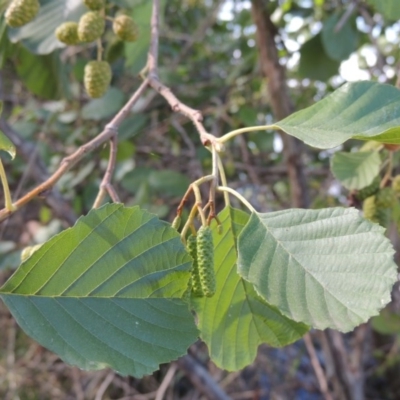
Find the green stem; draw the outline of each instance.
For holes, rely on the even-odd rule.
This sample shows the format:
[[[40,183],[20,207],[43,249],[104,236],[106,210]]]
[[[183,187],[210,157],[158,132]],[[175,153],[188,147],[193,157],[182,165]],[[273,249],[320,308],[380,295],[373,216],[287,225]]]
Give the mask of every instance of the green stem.
[[[243,128],[235,130],[232,131],[228,133],[217,139],[220,144],[224,143],[230,140],[236,136],[241,134],[244,133],[258,131],[270,129],[280,129],[278,126],[274,125],[263,125],[259,126],[256,126]]]
[[[256,213],[256,211],[254,208],[243,196],[233,189],[228,187],[223,186],[219,186],[217,189],[220,191],[225,192],[227,192],[237,197],[252,213]]]
[[[228,185],[223,163],[218,153],[218,166],[220,178],[221,180],[222,186],[227,187]],[[229,194],[225,191],[224,192],[223,191],[225,204],[228,208],[230,205],[230,201]]]
[[[5,204],[5,208],[9,211],[13,211],[16,209],[12,202],[12,200],[9,188],[7,179],[3,165],[1,159],[0,160],[0,180],[1,180],[4,192]]]

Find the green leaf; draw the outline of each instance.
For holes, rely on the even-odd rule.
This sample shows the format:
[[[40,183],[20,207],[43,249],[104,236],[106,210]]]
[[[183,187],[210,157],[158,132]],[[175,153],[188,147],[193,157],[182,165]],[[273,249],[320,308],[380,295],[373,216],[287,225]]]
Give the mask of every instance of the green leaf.
[[[378,225],[363,219],[355,209],[332,208],[317,210],[294,209],[264,214],[254,213],[240,235],[238,241],[238,270],[242,277],[253,284],[258,293],[270,303],[276,306],[283,314],[296,321],[300,321],[319,329],[334,328],[345,332],[366,321],[374,315],[390,301],[391,288],[397,280],[397,267],[393,260],[393,249],[389,240],[383,235],[384,229]]]
[[[65,44],[58,41],[55,35],[56,28],[64,22],[69,21],[73,21],[78,22],[81,15],[88,11],[81,1],[71,0],[41,0],[41,6],[38,15],[29,23],[20,28],[9,29],[9,38],[13,43],[21,41],[30,52],[43,55],[48,54],[59,48],[65,47]]]
[[[146,167],[138,167],[129,173],[126,174],[122,182],[122,186],[129,191],[137,194],[140,190],[140,188],[145,186],[147,190],[151,189],[151,191],[166,196],[183,196],[191,181],[185,175],[175,171],[167,169],[161,170],[163,171],[153,169]]]
[[[15,57],[15,64],[18,75],[29,90],[34,94],[47,99],[57,99],[63,96],[69,89],[66,85],[68,81],[65,66],[60,60],[59,54],[56,52],[48,55],[40,56],[33,54],[21,46],[20,45]]]
[[[325,81],[334,75],[338,73],[340,63],[328,57],[326,54],[322,42],[321,35],[320,33],[315,36],[303,44],[300,50],[300,59],[298,73],[301,77],[316,80]]]
[[[16,150],[14,145],[6,135],[0,130],[0,150],[2,150],[8,152],[12,158],[14,158],[16,153]],[[4,102],[0,101],[0,115],[1,115],[3,107],[3,103]]]
[[[364,81],[345,84],[324,99],[305,109],[297,112],[282,120],[275,125],[289,134],[312,146],[319,148],[330,148],[335,147],[352,138],[363,140],[373,140],[383,143],[400,144],[400,90],[392,86],[374,82]]]
[[[21,327],[38,342],[58,354],[64,361],[85,369],[96,369],[110,367],[121,373],[139,377],[157,370],[159,364],[171,361],[185,353],[188,346],[197,339],[197,330],[187,306],[180,298],[185,290],[190,276],[191,261],[176,231],[153,215],[136,207],[126,208],[119,204],[111,204],[92,211],[86,216],[79,219],[75,226],[55,236],[27,259],[1,289],[0,294]]]
[[[357,189],[361,189],[372,183],[374,179],[379,173],[381,162],[379,153],[375,151],[365,151],[361,152],[350,153],[346,152],[336,152],[331,159],[331,170],[333,174],[341,183],[345,187],[350,190]]]
[[[97,121],[104,119],[113,115],[122,108],[125,98],[124,93],[119,89],[114,87],[110,87],[103,97],[91,100],[82,108],[82,119],[93,120]]]
[[[219,215],[223,228],[223,234],[218,234],[216,224],[212,225],[215,250],[215,261],[217,292],[212,298],[193,298],[195,311],[197,312],[199,322],[198,326],[201,332],[201,337],[206,343],[209,349],[211,359],[221,368],[229,370],[238,370],[250,364],[255,358],[259,344],[264,343],[277,347],[284,346],[301,338],[308,330],[307,326],[295,322],[283,316],[280,312],[257,295],[252,285],[241,279],[237,273],[236,266],[237,255],[236,244],[237,236],[249,219],[249,215],[239,210],[226,207]]]
[[[400,8],[398,0],[367,0],[367,2],[376,8],[379,13],[380,13],[386,18],[391,21],[392,21],[396,20],[400,18]]]
[[[150,44],[150,22],[152,10],[152,2],[145,0],[140,3],[142,4],[137,4],[134,8],[131,15],[138,27],[139,31],[139,36],[137,41],[125,44],[125,48],[126,66],[130,68],[133,74],[138,74],[145,66],[147,62],[147,55]],[[166,0],[160,0],[160,23],[162,24],[166,2]]]
[[[341,20],[343,14],[332,14],[324,23],[322,31],[322,42],[325,52],[330,58],[339,62],[348,58],[352,52],[354,52],[357,48],[357,32],[353,27],[353,19],[349,17],[339,31],[336,31],[338,22]]]

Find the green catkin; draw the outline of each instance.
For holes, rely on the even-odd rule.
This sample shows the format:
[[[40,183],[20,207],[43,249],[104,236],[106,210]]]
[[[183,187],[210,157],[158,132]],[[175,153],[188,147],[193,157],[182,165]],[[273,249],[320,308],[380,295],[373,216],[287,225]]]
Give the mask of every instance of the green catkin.
[[[197,247],[198,267],[200,279],[201,287],[205,297],[211,297],[215,294],[216,288],[216,281],[214,267],[214,250],[212,234],[211,228],[207,226],[203,226],[198,230],[197,241]]]
[[[40,8],[40,4],[38,0],[13,0],[8,7],[5,13],[5,20],[7,25],[14,28],[23,26],[33,20],[37,14]]]
[[[400,175],[396,175],[392,180],[392,188],[396,195],[400,195]]]
[[[390,187],[386,187],[382,189],[381,189],[377,192],[375,202],[378,209],[382,209],[391,208],[393,207],[396,201],[396,196],[394,190]]]
[[[200,279],[198,264],[197,245],[197,236],[190,235],[187,240],[187,249],[190,255],[193,259],[193,263],[191,275],[191,278],[189,282],[189,286],[194,297],[204,297],[204,295]]]
[[[80,19],[78,26],[78,37],[81,42],[92,42],[101,37],[104,32],[105,26],[105,21],[102,15],[98,12],[94,11],[91,11],[84,14]]]
[[[85,66],[84,73],[84,84],[86,91],[90,97],[94,98],[98,98],[103,96],[106,92],[109,86],[112,77],[112,73],[110,65],[105,61],[91,61]]]
[[[380,181],[380,177],[378,176],[377,176],[370,185],[367,186],[357,192],[356,197],[359,201],[363,201],[367,198],[376,194],[379,190]]]
[[[377,195],[371,196],[364,200],[363,205],[363,209],[364,217],[369,220],[376,223],[380,224],[382,227],[387,228],[390,223],[392,213],[392,209],[389,207],[382,207],[382,201],[384,205],[389,204],[384,202],[386,195],[382,196],[379,204],[377,201]]]
[[[100,10],[105,7],[105,0],[83,0],[84,4],[91,10],[96,11]]]
[[[139,35],[138,27],[137,26],[131,17],[124,15],[120,15],[114,19],[113,24],[113,30],[116,35],[122,40],[131,42],[136,41]]]
[[[363,203],[363,210],[364,218],[365,218],[372,221],[373,222],[378,222],[376,219],[377,208],[375,202],[375,197],[377,196],[371,196],[367,198],[366,198]]]
[[[80,41],[78,35],[78,24],[75,22],[66,22],[62,24],[56,29],[55,34],[58,40],[68,45],[75,45],[79,43]]]

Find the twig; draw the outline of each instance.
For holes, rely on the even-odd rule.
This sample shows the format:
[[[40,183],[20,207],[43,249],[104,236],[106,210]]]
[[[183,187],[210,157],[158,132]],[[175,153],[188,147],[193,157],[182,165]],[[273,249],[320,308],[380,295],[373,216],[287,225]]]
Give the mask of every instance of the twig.
[[[323,395],[325,400],[334,400],[331,394],[329,391],[327,379],[318,359],[311,337],[309,333],[306,333],[303,339],[305,343],[315,374],[321,391]]]
[[[192,121],[199,133],[202,144],[206,146],[210,145],[214,146],[220,152],[223,148],[222,144],[218,142],[215,136],[207,132],[202,122],[203,121],[203,117],[200,111],[192,108],[182,103],[172,92],[170,88],[169,88],[160,81],[158,74],[158,50],[159,28],[159,0],[153,0],[153,7],[151,19],[151,40],[147,63],[149,84],[155,90],[169,103],[173,111],[184,115]]]
[[[353,3],[350,3],[346,10],[336,25],[334,29],[334,33],[338,33],[342,29],[353,13],[357,7],[357,3],[355,2],[351,2]]]
[[[192,383],[207,399],[212,400],[232,400],[221,388],[210,375],[203,366],[201,366],[191,355],[186,355],[177,361],[179,368],[184,371],[187,376]]]
[[[177,365],[175,364],[171,364],[169,369],[162,382],[158,390],[156,395],[155,400],[162,400],[164,399],[164,395],[170,384],[175,374],[177,369]]]
[[[44,164],[40,158],[36,158],[32,164],[32,156],[36,151],[37,147],[31,143],[22,139],[18,133],[6,122],[4,118],[0,118],[0,128],[5,134],[14,144],[18,150],[18,154],[26,161],[29,166],[29,171],[35,181],[40,182],[48,178],[49,174]],[[57,217],[65,221],[70,225],[74,224],[77,218],[71,207],[63,198],[57,188],[53,188],[52,192],[48,193],[45,198],[45,201]],[[18,199],[19,193],[18,187],[14,194],[14,201]]]
[[[119,197],[111,183],[112,178],[115,168],[116,163],[117,147],[117,133],[115,133],[110,140],[110,154],[108,163],[107,168],[102,181],[100,185],[100,189],[92,208],[98,208],[102,203],[107,192],[110,196],[113,202],[120,202]]]
[[[235,190],[229,187],[220,186],[216,189],[219,191],[223,192],[227,192],[235,196],[248,208],[251,213],[256,213],[256,211],[252,205],[240,194]]]
[[[15,202],[14,205],[18,209],[42,193],[47,191],[54,186],[57,181],[69,170],[80,161],[86,154],[91,152],[104,143],[112,138],[115,134],[116,129],[120,126],[121,122],[127,117],[132,107],[139,99],[149,84],[149,80],[145,79],[133,95],[125,105],[98,136],[80,147],[71,155],[62,160],[57,170],[44,182],[35,188]],[[6,220],[13,212],[6,209],[0,210],[0,221]]]
[[[110,372],[106,377],[100,386],[96,394],[95,399],[96,400],[102,400],[105,392],[113,380],[115,375],[114,372]]]

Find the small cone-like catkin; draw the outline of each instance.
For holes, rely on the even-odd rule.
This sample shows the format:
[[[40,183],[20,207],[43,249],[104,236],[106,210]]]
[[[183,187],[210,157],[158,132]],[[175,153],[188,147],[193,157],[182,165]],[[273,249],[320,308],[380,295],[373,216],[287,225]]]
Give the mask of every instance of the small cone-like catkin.
[[[105,0],[83,0],[84,4],[91,10],[96,11],[103,9],[105,6]]]
[[[84,14],[80,19],[78,26],[78,36],[81,42],[92,42],[101,37],[104,32],[105,26],[105,21],[101,14],[95,11],[91,11]]]
[[[68,45],[75,45],[79,43],[80,41],[78,35],[78,24],[75,22],[65,22],[58,27],[55,32],[56,37],[59,41]]]
[[[91,61],[85,66],[84,75],[84,85],[87,92],[90,97],[94,98],[98,98],[103,96],[107,90],[111,81],[112,74],[110,65],[105,61]]]
[[[13,0],[8,7],[5,13],[5,18],[7,25],[14,28],[23,26],[33,20],[38,12],[40,7],[39,0]]]
[[[138,37],[138,30],[137,26],[131,17],[124,15],[120,15],[114,19],[113,24],[113,31],[121,40],[126,41],[136,41]]]

